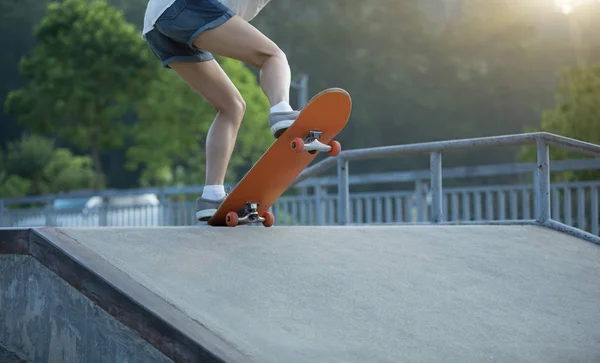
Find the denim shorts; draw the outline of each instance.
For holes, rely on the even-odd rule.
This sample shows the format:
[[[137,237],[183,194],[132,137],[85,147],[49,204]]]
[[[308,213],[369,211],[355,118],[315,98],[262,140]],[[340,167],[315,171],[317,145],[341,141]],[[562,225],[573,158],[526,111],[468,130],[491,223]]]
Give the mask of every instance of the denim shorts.
[[[163,66],[169,68],[169,63],[174,61],[189,62],[202,62],[214,59],[213,54],[193,46],[193,42],[197,35],[206,30],[218,27],[236,14],[217,0],[176,0],[170,7],[165,10],[155,23],[153,29],[146,34],[145,38],[155,56],[161,61]]]

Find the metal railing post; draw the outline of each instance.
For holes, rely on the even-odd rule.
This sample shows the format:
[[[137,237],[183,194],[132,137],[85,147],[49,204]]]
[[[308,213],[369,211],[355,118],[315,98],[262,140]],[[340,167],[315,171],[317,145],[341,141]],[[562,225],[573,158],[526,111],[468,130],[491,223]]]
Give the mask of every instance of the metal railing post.
[[[108,198],[104,197],[102,199],[102,203],[99,209],[99,226],[102,227],[106,227],[108,224],[108,206],[107,199]]]
[[[45,216],[44,226],[55,226],[56,222],[56,213],[54,209],[54,198],[49,199],[49,200],[44,208],[44,218]]]
[[[338,156],[337,162],[338,182],[338,223],[341,225],[347,225],[349,222],[349,207],[350,203],[349,188],[349,165],[348,160]]]
[[[443,203],[442,190],[442,157],[441,152],[432,152],[430,156],[430,170],[432,201],[431,223],[438,223],[442,221],[443,216],[442,201]]]
[[[316,224],[320,226],[325,224],[325,217],[324,210],[323,195],[324,189],[320,184],[320,182],[316,182],[314,187],[315,197],[315,204]]]
[[[415,181],[415,196],[416,222],[425,222],[425,218],[426,198],[425,194],[426,192],[425,181],[421,179]]]
[[[599,235],[599,218],[598,197],[598,191],[597,187],[593,186],[591,188],[591,233],[595,235]]]
[[[169,221],[169,207],[170,203],[168,194],[165,190],[161,190],[159,194],[159,199],[160,203],[159,206],[160,226],[166,226],[170,224]]]
[[[307,216],[306,210],[310,208],[310,199],[308,196],[308,187],[301,187],[299,192],[298,198],[299,202],[298,211],[296,211],[300,214],[293,217],[302,225],[306,224]]]
[[[539,183],[539,181],[538,164],[537,163],[535,169],[533,172],[533,188],[534,192],[533,207],[534,209],[533,212],[536,219],[539,213],[539,202],[536,192],[537,194],[537,187]]]
[[[540,223],[544,223],[551,219],[550,184],[550,169],[549,146],[546,141],[541,136],[536,140],[537,148],[537,160],[536,177],[535,190],[537,210],[536,215],[536,220]]]

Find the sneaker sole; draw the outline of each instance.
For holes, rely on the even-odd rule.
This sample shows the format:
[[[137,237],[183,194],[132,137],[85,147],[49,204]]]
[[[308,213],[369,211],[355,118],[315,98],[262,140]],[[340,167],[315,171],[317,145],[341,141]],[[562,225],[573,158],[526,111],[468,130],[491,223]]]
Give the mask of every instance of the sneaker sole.
[[[271,133],[277,138],[294,123],[295,122],[291,120],[289,121],[281,121],[273,125],[270,129]]]
[[[216,213],[217,209],[205,209],[207,210],[197,211],[196,214],[196,218],[200,221],[207,221]]]

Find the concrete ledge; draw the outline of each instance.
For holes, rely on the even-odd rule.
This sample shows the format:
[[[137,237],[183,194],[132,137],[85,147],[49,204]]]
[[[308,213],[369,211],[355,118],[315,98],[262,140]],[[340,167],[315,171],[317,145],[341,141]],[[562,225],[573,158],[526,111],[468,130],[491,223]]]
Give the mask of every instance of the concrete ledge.
[[[70,302],[69,314],[79,315],[76,321],[67,322],[72,327],[74,323],[94,326],[97,330],[99,322],[92,319],[100,311],[111,318],[112,323],[128,329],[149,347],[156,350],[162,358],[150,358],[137,352],[130,357],[115,357],[114,363],[124,359],[129,362],[161,362],[165,361],[188,362],[249,362],[236,351],[218,337],[209,332],[199,323],[182,314],[172,305],[148,290],[97,255],[53,227],[27,230],[11,229],[0,230],[0,268],[4,268],[2,275],[7,278],[3,291],[12,296],[10,287],[19,284],[35,282],[43,278],[35,275],[52,273],[53,280],[44,282],[52,292],[57,289],[56,283],[61,283],[61,293],[54,294],[54,301],[62,306],[67,298]],[[50,341],[50,326],[38,331],[33,347],[24,347],[17,344],[6,344],[8,348],[18,346],[14,351],[37,355],[36,351],[71,349],[84,354],[78,357],[62,357],[60,362],[80,362],[94,354],[91,350],[102,351],[88,334],[76,329],[78,338],[63,345]],[[11,316],[22,317],[23,312],[15,310],[25,301],[53,301],[44,295],[49,291],[35,291],[30,288],[11,299],[5,298],[0,300],[0,310]],[[55,325],[54,306],[43,306],[50,310],[44,318],[46,323]],[[14,334],[21,329],[28,329],[27,322],[17,320],[12,328]],[[193,338],[181,332],[182,327],[194,333]],[[84,301],[93,306],[97,313],[89,313],[90,306],[81,305]],[[115,334],[112,330],[101,334],[109,337]],[[98,361],[106,359],[106,354],[98,355]],[[81,293],[79,301],[72,302],[79,295],[74,292]],[[124,337],[121,344],[130,345]],[[10,307],[3,306],[10,303],[17,304]],[[7,336],[15,336],[10,331]]]
[[[27,363],[19,358],[15,353],[10,352],[2,346],[0,344],[0,362],[5,363]]]
[[[12,359],[18,357],[27,362],[55,362],[74,363],[87,361],[94,362],[106,361],[139,363],[156,362],[164,363],[173,362],[137,335],[136,331],[128,328],[94,304],[30,256],[22,255],[0,255],[0,340],[0,344],[13,352]]]

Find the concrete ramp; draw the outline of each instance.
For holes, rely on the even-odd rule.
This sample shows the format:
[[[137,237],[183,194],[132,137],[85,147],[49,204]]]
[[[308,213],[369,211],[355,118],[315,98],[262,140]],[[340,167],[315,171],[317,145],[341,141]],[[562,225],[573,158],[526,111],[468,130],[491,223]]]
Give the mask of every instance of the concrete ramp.
[[[67,309],[66,316],[82,316],[85,322],[63,322],[48,316],[56,348],[63,342],[71,342],[69,357],[84,356],[102,348],[102,338],[89,342],[94,332],[82,333],[80,325],[94,326],[109,343],[114,332],[128,349],[103,361],[132,362],[143,355],[145,362],[335,362],[600,362],[600,246],[538,226],[352,226],[348,227],[303,227],[169,228],[39,229],[29,232],[10,230],[0,231],[0,319],[12,319],[11,324],[0,324],[0,344],[29,362],[53,360],[32,360],[31,345],[52,343],[51,338],[27,345],[22,339],[35,340],[28,327],[37,311]],[[30,273],[40,275],[36,268],[50,271],[69,286],[58,302],[45,299],[37,278],[7,267],[19,264],[31,264]],[[86,303],[66,303],[68,294],[78,294]],[[89,310],[86,316],[74,311],[84,304]],[[9,290],[15,286],[26,286],[21,294]],[[34,261],[17,263],[15,257]]]

